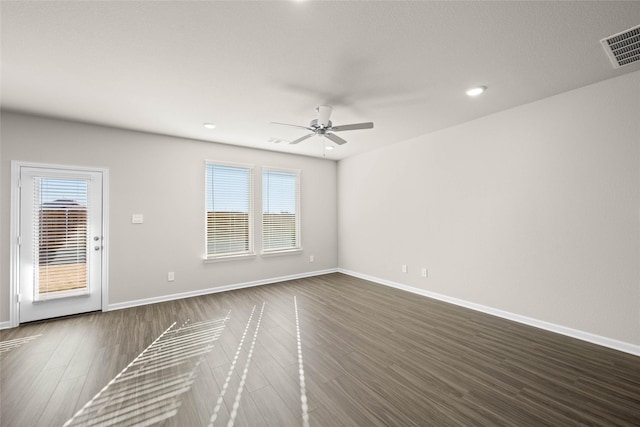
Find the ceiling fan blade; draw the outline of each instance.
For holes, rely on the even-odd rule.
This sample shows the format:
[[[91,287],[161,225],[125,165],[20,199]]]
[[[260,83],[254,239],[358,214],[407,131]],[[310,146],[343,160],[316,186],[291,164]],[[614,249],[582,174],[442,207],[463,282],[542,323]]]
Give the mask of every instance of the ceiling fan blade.
[[[305,129],[311,131],[315,130],[307,126],[298,125],[283,123],[275,122],[271,122],[271,124],[281,125],[293,127]]]
[[[297,144],[309,138],[314,135],[316,134],[312,133],[307,135],[306,135],[295,140],[290,142],[290,144]]]
[[[336,126],[332,126],[331,131],[337,132],[342,131],[355,130],[366,129],[370,129],[374,127],[374,123],[372,122],[366,122],[364,123],[351,124]]]
[[[341,138],[336,135],[330,133],[326,133],[324,136],[339,145],[343,145],[343,144],[347,143],[347,141]]]

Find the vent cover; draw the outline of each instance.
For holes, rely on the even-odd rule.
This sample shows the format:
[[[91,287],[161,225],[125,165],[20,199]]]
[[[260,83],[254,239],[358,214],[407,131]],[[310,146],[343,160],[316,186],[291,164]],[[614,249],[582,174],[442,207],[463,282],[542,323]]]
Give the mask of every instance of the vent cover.
[[[601,40],[603,46],[612,63],[614,68],[619,68],[623,66],[638,62],[640,62],[640,25],[637,26]]]

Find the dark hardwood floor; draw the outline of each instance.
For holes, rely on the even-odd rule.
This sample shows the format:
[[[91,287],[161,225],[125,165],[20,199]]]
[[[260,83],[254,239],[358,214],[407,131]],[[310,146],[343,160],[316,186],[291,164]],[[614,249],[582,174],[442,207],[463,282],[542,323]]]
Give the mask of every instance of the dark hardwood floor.
[[[336,273],[323,276],[104,313],[95,313],[29,324],[0,332],[0,425],[5,426],[114,426],[127,425],[207,426],[216,425],[261,426],[414,426],[485,425],[489,426],[640,425],[640,358],[595,345]]]

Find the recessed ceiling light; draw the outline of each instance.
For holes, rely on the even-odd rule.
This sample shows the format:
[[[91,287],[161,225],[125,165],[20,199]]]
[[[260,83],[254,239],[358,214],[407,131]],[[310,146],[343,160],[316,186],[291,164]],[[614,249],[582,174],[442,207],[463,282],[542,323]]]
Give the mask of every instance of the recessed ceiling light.
[[[209,123],[204,123],[203,126],[208,129],[213,129],[217,126],[215,124]]]
[[[477,96],[483,93],[487,88],[486,86],[476,86],[478,87],[473,87],[466,90],[466,92],[465,92],[468,96],[473,97]]]
[[[335,148],[332,146],[325,146],[325,150],[332,150]]]

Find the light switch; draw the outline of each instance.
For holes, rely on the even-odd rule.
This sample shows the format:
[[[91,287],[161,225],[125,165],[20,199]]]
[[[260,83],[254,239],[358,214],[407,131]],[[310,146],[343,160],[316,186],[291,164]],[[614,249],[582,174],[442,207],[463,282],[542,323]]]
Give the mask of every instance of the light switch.
[[[132,223],[135,224],[142,224],[144,219],[143,214],[133,214],[132,217]]]

